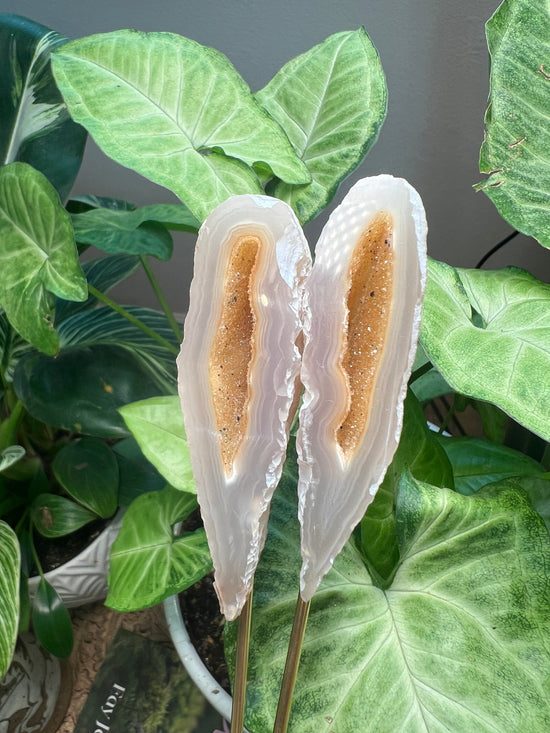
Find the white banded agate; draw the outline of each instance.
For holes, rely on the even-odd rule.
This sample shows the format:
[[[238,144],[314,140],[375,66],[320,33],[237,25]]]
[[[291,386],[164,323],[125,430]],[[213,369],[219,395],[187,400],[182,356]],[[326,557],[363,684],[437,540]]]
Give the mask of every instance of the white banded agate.
[[[403,403],[416,348],[426,276],[426,219],[420,196],[405,180],[382,174],[356,183],[325,225],[315,251],[315,262],[306,287],[308,305],[301,373],[304,390],[297,443],[299,462],[299,511],[302,557],[300,590],[303,601],[310,601],[323,577],[373,499],[397,447],[402,426]]]
[[[189,306],[178,364],[178,382],[187,438],[201,512],[213,560],[216,588],[222,612],[229,621],[238,616],[250,591],[256,566],[265,541],[270,500],[279,480],[286,453],[288,430],[300,367],[300,353],[297,345],[303,327],[304,285],[312,264],[309,248],[297,219],[288,204],[267,196],[247,195],[231,197],[210,214],[199,231]]]

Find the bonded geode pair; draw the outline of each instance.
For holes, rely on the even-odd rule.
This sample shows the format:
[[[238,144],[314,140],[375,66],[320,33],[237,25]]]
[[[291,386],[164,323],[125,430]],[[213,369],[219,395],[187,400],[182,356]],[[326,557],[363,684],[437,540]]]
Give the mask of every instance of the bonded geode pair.
[[[290,427],[304,385],[297,438],[302,565],[299,591],[304,601],[311,600],[321,580],[371,502],[397,447],[402,426],[403,402],[416,348],[426,276],[426,220],[420,196],[405,180],[383,175],[358,181],[329,219],[316,246],[314,266],[302,229],[289,205],[275,198],[255,195],[234,196],[214,210],[201,227],[196,247],[194,275],[183,343],[178,361],[180,395],[197,493],[215,570],[215,584],[222,612],[230,621],[238,616],[252,587],[253,577],[266,537],[270,502],[281,475]]]

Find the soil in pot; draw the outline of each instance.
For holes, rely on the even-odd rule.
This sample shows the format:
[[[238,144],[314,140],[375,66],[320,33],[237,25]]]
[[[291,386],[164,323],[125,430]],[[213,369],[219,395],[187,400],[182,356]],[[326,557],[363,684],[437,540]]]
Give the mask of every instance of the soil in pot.
[[[231,693],[228,669],[224,655],[223,634],[225,620],[220,612],[218,600],[213,584],[213,574],[211,573],[186,590],[179,594],[179,599],[182,615],[191,640],[201,658],[210,673],[227,692]]]
[[[48,572],[61,566],[78,555],[99,536],[111,519],[97,519],[78,530],[68,535],[53,539],[48,539],[35,532],[34,543],[44,571]]]

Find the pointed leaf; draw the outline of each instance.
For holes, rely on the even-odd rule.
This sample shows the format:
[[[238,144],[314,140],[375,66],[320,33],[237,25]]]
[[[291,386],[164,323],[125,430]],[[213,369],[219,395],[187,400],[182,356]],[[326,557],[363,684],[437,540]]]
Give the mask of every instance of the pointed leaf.
[[[509,477],[528,476],[536,476],[541,474],[543,470],[539,464],[524,454],[501,445],[494,444],[478,438],[460,437],[452,438],[438,436],[439,441],[449,459],[453,469],[455,490],[462,494],[467,495],[474,493],[487,484],[494,483]]]
[[[550,35],[550,11],[547,3],[540,0],[506,0],[488,22],[486,29],[491,62],[489,106],[486,115],[486,131],[479,162],[480,172],[487,173],[489,177],[477,186],[493,201],[501,215],[516,229],[537,239],[546,247],[550,247],[549,199],[550,195],[550,134],[548,123],[550,112],[550,64],[547,58],[546,40]]]
[[[74,348],[63,352],[55,359],[39,354],[29,354],[20,360],[14,376],[14,386],[27,411],[35,418],[51,426],[83,434],[115,438],[126,437],[128,432],[117,409],[123,405],[159,394],[159,388],[141,362],[127,350],[116,346],[98,345],[91,347]]]
[[[52,464],[52,469],[55,477],[62,487],[74,500],[102,518],[108,518],[115,514],[118,503],[118,495],[119,477],[118,464],[114,453],[110,446],[103,441],[95,438],[86,437],[79,440],[68,443],[57,453]]]
[[[33,629],[39,641],[46,650],[58,657],[65,658],[70,655],[73,645],[73,638],[72,625],[69,613],[55,589],[43,576],[39,582],[33,601],[32,614]]]
[[[76,238],[80,242],[96,246],[110,253],[123,251],[133,254],[151,254],[162,259],[169,259],[172,249],[160,236],[161,229],[154,224],[163,224],[166,229],[182,231],[196,232],[201,224],[189,211],[186,207],[181,205],[157,204],[130,210],[107,208],[97,208],[71,215]],[[140,242],[141,250],[137,251],[135,241],[136,237]],[[156,247],[150,251],[147,242]]]
[[[13,530],[4,522],[0,520],[0,681],[2,680],[10,665],[17,637],[19,617],[19,593],[20,557],[19,542]]]
[[[428,486],[407,478],[400,487],[397,512],[402,561],[391,586],[385,592],[373,586],[358,552],[348,543],[312,601],[289,727],[302,733],[361,730],[367,733],[466,731],[521,733],[527,730],[545,731],[550,725],[550,702],[547,691],[550,668],[550,611],[546,570],[550,561],[550,539],[539,517],[532,511],[522,493],[512,489],[484,491],[466,498],[452,491]],[[271,514],[271,529],[256,577],[247,696],[247,729],[271,730],[294,608],[300,563],[295,503],[277,489]],[[234,653],[236,626],[231,624],[225,635],[230,653]]]
[[[27,162],[45,175],[64,200],[69,193],[81,163],[86,137],[86,131],[72,121],[51,72],[50,57],[52,50],[65,43],[66,39],[45,27],[23,17],[6,13],[0,13],[0,67],[2,71],[2,94],[0,100],[0,166],[16,161]]]
[[[220,53],[183,37],[168,33],[139,33],[132,31],[118,31],[86,38],[64,46],[53,60],[54,75],[74,119],[85,126],[109,156],[175,192],[200,221],[218,204],[232,194],[262,191],[250,164],[265,162],[278,177],[291,183],[309,182],[309,174],[280,128],[256,103],[248,87],[227,59]]]
[[[523,425],[550,441],[550,385],[547,376],[550,371],[550,318],[550,286],[539,281],[524,271],[514,268],[492,271],[456,269],[432,259],[429,264],[429,274],[424,306],[421,333],[422,343],[430,359],[454,391],[495,404]]]
[[[162,492],[152,492],[137,498],[125,513],[121,529],[112,547],[110,557],[109,590],[106,605],[120,611],[132,611],[151,606],[188,587],[205,575],[212,567],[207,541],[203,530],[174,537],[173,525],[187,518],[198,506],[195,497],[168,486]]]
[[[312,183],[296,188],[279,181],[268,189],[270,193],[286,201],[293,207],[302,223],[307,222],[319,213],[332,199],[340,182],[355,169],[375,142],[386,113],[386,84],[379,57],[364,29],[336,33],[318,45],[287,63],[264,88],[256,94],[256,99],[281,125],[312,175]]]
[[[165,396],[125,405],[120,410],[121,415],[142,449],[144,454],[171,485],[183,491],[195,493],[195,488],[179,399],[178,397]]]
[[[57,353],[58,337],[53,327],[54,295],[70,300],[84,300],[87,296],[87,285],[78,261],[73,232],[68,215],[60,204],[57,194],[42,174],[22,162],[0,167],[0,264],[2,271],[0,282],[0,302],[14,328],[37,348],[47,353]]]
[[[168,231],[163,225],[150,221],[140,222],[138,217],[127,217],[138,212],[119,212],[106,209],[95,209],[90,211],[72,215],[71,219],[75,232],[75,237],[78,242],[93,245],[105,252],[112,254],[152,255],[163,261],[171,258],[173,246],[172,239]]]
[[[34,499],[31,508],[31,517],[35,527],[44,537],[51,538],[62,537],[79,529],[99,517],[87,509],[71,500],[57,494],[41,494]]]

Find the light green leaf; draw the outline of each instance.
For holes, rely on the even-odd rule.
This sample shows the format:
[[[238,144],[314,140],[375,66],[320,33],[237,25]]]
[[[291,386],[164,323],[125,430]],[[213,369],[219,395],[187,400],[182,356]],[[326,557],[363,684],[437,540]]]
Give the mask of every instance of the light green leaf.
[[[492,271],[457,269],[431,259],[423,313],[421,336],[423,346],[432,362],[454,391],[495,404],[523,425],[546,440],[550,440],[550,381],[548,377],[550,370],[550,286],[539,281],[524,271],[514,268]]]
[[[55,77],[74,119],[84,125],[106,153],[119,162],[173,191],[201,222],[214,207],[232,194],[262,192],[260,184],[250,165],[257,162],[267,163],[276,176],[290,183],[305,183],[310,180],[308,172],[278,125],[256,103],[248,87],[227,59],[220,53],[183,37],[168,33],[141,33],[133,31],[119,31],[85,38],[66,45],[56,53],[52,63]]]
[[[476,731],[480,733],[544,731],[550,727],[550,700],[547,693],[550,676],[550,610],[546,570],[550,561],[550,540],[543,524],[521,493],[512,489],[482,491],[471,498],[404,478],[400,486],[397,508],[397,528],[402,560],[390,588],[383,591],[372,584],[359,553],[348,543],[321,585],[312,602],[291,715],[289,730],[311,733],[337,731],[375,733],[430,733]],[[279,489],[275,493],[270,520],[270,533],[256,574],[247,697],[246,728],[255,731],[271,731],[295,603],[300,563],[295,501]],[[228,651],[233,656],[236,632],[235,623],[226,632]]]
[[[188,517],[198,506],[194,496],[168,486],[160,492],[152,492],[137,498],[130,506],[124,516],[121,529],[112,547],[110,557],[109,590],[106,605],[119,611],[134,611],[156,604],[188,587],[205,575],[212,566],[204,529],[174,537],[173,526]]]
[[[19,590],[20,568],[20,554],[19,543],[14,531],[4,522],[0,520],[0,680],[2,680],[10,665],[17,637],[19,617]]]
[[[52,463],[52,469],[55,477],[66,492],[76,501],[100,517],[108,518],[115,514],[118,503],[119,472],[117,460],[111,447],[104,441],[96,438],[85,437],[78,440],[67,443],[56,455]]]
[[[363,28],[356,31],[336,33],[318,45],[287,63],[256,96],[261,105],[279,122],[312,175],[312,182],[304,186],[295,187],[279,181],[268,188],[269,192],[286,201],[293,207],[302,223],[309,221],[330,202],[339,184],[361,161],[375,142],[386,113],[387,91],[383,71],[377,52]]]
[[[494,444],[478,438],[460,437],[450,438],[442,436],[438,436],[441,445],[445,451],[453,468],[455,488],[459,493],[466,495],[474,493],[487,484],[494,483],[509,477],[528,476],[536,476],[541,474],[543,470],[538,463],[522,453],[498,444]]]
[[[514,227],[525,234],[534,236],[543,246],[550,247],[550,129],[548,123],[550,112],[550,63],[548,56],[547,40],[550,36],[550,9],[544,0],[505,0],[487,24],[486,30],[491,63],[489,104],[486,115],[486,131],[479,162],[480,171],[490,176],[477,186],[493,201],[501,215]]]
[[[54,295],[69,300],[81,301],[87,299],[87,284],[78,261],[73,232],[69,217],[61,205],[57,194],[42,174],[23,163],[13,163],[0,169],[0,266],[2,270],[0,281],[0,302],[14,328],[37,348],[49,354],[55,354],[58,348],[58,337],[52,323],[55,303]]]
[[[144,454],[171,485],[185,492],[196,492],[195,488],[179,399],[176,395],[148,399],[121,407],[119,411],[141,448]]]
[[[403,470],[408,469],[418,479],[439,486],[453,486],[453,474],[451,464],[440,445],[434,432],[429,429],[422,408],[413,394],[409,391],[405,403],[403,425],[399,446],[372,503],[369,507],[360,525],[361,531],[362,546],[372,572],[384,586],[397,566],[399,558],[395,521],[395,505],[398,483]]]
[[[72,121],[51,73],[50,56],[52,51],[67,40],[55,32],[26,18],[7,13],[0,13],[0,68],[2,72],[2,92],[0,96],[0,166],[16,161],[25,162],[42,172],[58,192],[63,201],[68,195],[81,163],[86,137],[86,131]]]

